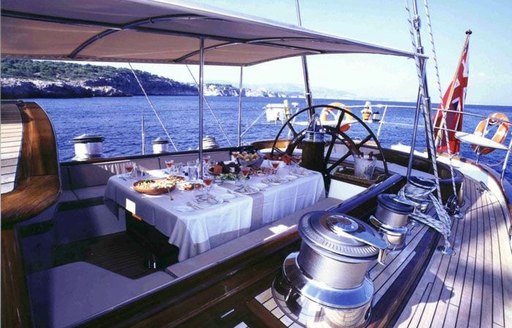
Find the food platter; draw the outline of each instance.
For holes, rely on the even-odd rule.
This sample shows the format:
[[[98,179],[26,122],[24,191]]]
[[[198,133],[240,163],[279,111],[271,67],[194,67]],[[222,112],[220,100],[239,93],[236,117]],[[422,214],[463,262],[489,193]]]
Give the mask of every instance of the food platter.
[[[176,188],[176,184],[185,178],[178,176],[170,176],[165,178],[147,179],[139,180],[133,184],[133,189],[138,192],[149,195],[159,195],[170,192]]]

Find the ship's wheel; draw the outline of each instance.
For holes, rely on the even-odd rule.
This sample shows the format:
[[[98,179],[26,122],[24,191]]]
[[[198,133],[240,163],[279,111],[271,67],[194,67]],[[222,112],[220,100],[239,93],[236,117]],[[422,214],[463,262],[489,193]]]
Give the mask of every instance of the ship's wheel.
[[[270,155],[271,157],[288,155],[293,156],[295,149],[303,149],[303,144],[308,128],[308,123],[315,114],[319,117],[324,116],[327,109],[332,116],[333,120],[320,120],[322,126],[325,131],[325,139],[324,143],[325,149],[323,158],[317,159],[324,162],[322,166],[326,187],[330,186],[330,180],[338,167],[343,167],[342,163],[346,161],[348,158],[362,155],[361,148],[367,146],[376,149],[375,157],[383,163],[384,176],[389,176],[388,168],[381,145],[377,137],[366,123],[358,117],[347,107],[331,104],[329,105],[317,105],[305,108],[292,115],[283,125],[276,136],[273,143]],[[337,143],[341,143],[345,145],[348,151],[338,158],[333,155],[333,149]],[[282,143],[283,139],[289,140],[285,150],[277,146]],[[284,133],[289,130],[289,135],[284,139]],[[357,135],[352,138],[350,134]]]

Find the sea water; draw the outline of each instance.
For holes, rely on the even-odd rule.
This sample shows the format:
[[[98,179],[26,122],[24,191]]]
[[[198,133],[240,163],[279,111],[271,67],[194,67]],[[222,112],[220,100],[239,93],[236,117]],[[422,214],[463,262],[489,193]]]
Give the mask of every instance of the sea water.
[[[70,161],[74,155],[73,138],[85,133],[104,136],[103,154],[108,157],[142,154],[143,140],[146,154],[152,152],[152,141],[158,137],[168,138],[162,127],[163,123],[171,138],[170,150],[184,151],[198,148],[199,105],[197,96],[155,96],[150,99],[161,120],[158,119],[153,110],[144,97],[106,97],[71,99],[29,99],[40,104],[48,113],[56,132],[60,161]],[[236,146],[238,142],[238,97],[207,97],[204,106],[204,135],[213,136],[221,147]],[[282,103],[283,98],[245,97],[242,104],[242,144],[249,144],[256,140],[273,139],[282,127],[281,123],[269,123],[265,121],[264,106],[269,103]],[[401,125],[385,125],[382,129],[379,139],[383,147],[389,148],[393,144],[401,143],[407,145],[411,144],[412,126],[414,118],[414,110],[410,108],[398,110],[393,109],[386,112],[384,118],[386,122],[396,122]],[[512,119],[512,106],[496,106],[466,105],[466,111],[480,114],[484,117],[495,112],[502,112]],[[494,169],[501,171],[505,152],[498,150],[480,158],[481,163],[492,164]],[[365,100],[316,99],[313,104],[327,104],[340,101],[348,106],[355,106],[353,112],[359,115]],[[481,117],[465,115],[463,122],[463,132],[473,132]],[[376,107],[378,103],[403,106],[414,106],[414,103],[405,103],[372,101],[373,110],[379,110],[382,117],[384,109]],[[425,133],[422,129],[418,134],[416,150],[425,151]],[[470,145],[461,144],[461,156],[475,158]],[[348,135],[360,133],[363,138],[366,132],[356,124],[349,129]],[[299,109],[307,106],[304,99],[296,98],[288,100],[290,104],[297,101]],[[378,122],[367,124],[376,135],[379,127]],[[512,167],[510,163],[507,170],[507,180],[512,181]],[[142,136],[142,126],[144,126],[144,138]],[[506,142],[508,147],[509,137]]]

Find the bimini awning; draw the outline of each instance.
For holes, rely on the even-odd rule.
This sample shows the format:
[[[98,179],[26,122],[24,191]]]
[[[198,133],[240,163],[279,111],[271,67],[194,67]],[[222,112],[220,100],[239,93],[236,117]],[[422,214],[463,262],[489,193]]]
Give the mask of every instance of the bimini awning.
[[[412,53],[329,35],[290,25],[202,8],[177,1],[151,0],[2,0],[1,35],[1,47],[2,57],[21,57],[37,59],[162,63],[199,64],[199,39],[203,37],[205,46],[205,64],[220,65],[247,66],[271,60],[296,56],[321,54],[365,53],[413,57]]]

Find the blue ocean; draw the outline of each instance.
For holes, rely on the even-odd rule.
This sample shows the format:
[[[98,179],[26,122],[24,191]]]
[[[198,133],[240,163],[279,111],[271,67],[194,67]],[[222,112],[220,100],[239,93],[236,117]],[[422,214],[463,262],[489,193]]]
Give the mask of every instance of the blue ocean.
[[[121,156],[142,154],[141,127],[144,121],[144,135],[146,153],[152,152],[152,141],[158,137],[167,137],[161,125],[166,127],[173,143],[179,151],[198,148],[198,97],[161,96],[150,98],[161,119],[161,124],[145,97],[111,98],[52,99],[31,99],[41,105],[51,118],[57,137],[60,161],[70,161],[74,155],[73,138],[85,133],[104,136],[103,151],[105,156]],[[238,142],[238,97],[207,97],[204,109],[204,135],[213,136],[220,146],[236,146]],[[242,144],[248,144],[255,140],[273,139],[279,131],[281,124],[268,123],[265,119],[263,107],[269,103],[280,103],[283,99],[257,97],[243,98],[242,109]],[[414,118],[414,110],[410,109],[392,109],[387,111],[384,118],[386,122],[399,122],[401,125],[384,125],[380,134],[380,141],[384,147],[390,147],[393,143],[411,144],[412,125]],[[512,106],[502,106],[466,105],[466,111],[486,116],[495,112],[502,112],[512,119]],[[480,161],[500,171],[506,152],[498,150],[481,157]],[[326,104],[339,101],[348,106],[362,106],[366,100],[315,99],[314,104]],[[482,118],[468,115],[464,115],[463,131],[471,133]],[[417,151],[425,151],[424,130],[418,132]],[[465,157],[476,158],[469,145],[461,144],[461,155]],[[414,103],[404,103],[372,101],[374,109],[381,103],[402,106],[414,106]],[[297,102],[300,109],[306,106],[305,99],[295,98],[288,102]],[[507,179],[512,182],[512,164],[508,164]],[[370,123],[370,127],[376,134],[379,127],[379,123]],[[360,108],[353,111],[359,112]]]

